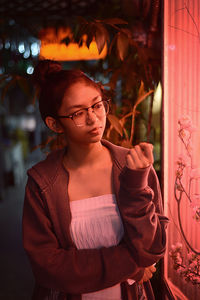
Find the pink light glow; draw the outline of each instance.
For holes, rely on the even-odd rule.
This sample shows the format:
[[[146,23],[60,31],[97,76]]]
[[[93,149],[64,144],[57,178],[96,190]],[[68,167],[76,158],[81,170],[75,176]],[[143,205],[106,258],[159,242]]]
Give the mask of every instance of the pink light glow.
[[[163,106],[164,118],[164,160],[163,164],[164,170],[164,193],[165,211],[171,220],[168,232],[168,247],[165,259],[165,275],[176,296],[181,294],[181,299],[197,300],[199,293],[197,286],[185,282],[172,267],[171,259],[168,255],[171,247],[178,242],[183,243],[186,255],[186,248],[181,234],[179,228],[177,210],[177,203],[174,194],[174,187],[178,156],[182,156],[186,155],[185,149],[178,135],[179,125],[178,120],[188,115],[196,129],[190,127],[191,131],[186,131],[189,138],[191,132],[190,148],[189,152],[192,158],[192,168],[200,169],[200,75],[200,8],[198,0],[185,1],[183,0],[166,0],[164,3],[164,102]],[[194,213],[188,199],[184,197],[181,204],[181,218],[184,231],[189,241],[196,250],[200,251],[200,225],[193,217]],[[190,194],[194,195],[200,193],[200,181],[193,180]],[[188,179],[190,176],[190,167],[184,168],[183,184],[188,188]],[[187,125],[184,130],[188,130]]]

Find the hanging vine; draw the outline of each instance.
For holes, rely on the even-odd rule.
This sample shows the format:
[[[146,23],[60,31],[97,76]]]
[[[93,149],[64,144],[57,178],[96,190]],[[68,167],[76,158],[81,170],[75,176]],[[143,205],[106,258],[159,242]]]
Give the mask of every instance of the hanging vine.
[[[179,119],[179,126],[178,135],[184,147],[186,154],[179,156],[177,163],[178,167],[176,173],[174,188],[174,195],[177,203],[178,219],[179,226],[182,236],[187,248],[187,255],[188,256],[184,257],[183,252],[183,245],[179,243],[171,247],[170,255],[173,261],[173,265],[175,270],[183,277],[188,281],[192,282],[192,284],[197,284],[200,289],[200,250],[195,249],[195,248],[188,239],[185,232],[182,224],[181,213],[181,203],[185,197],[189,201],[190,207],[193,212],[193,217],[196,222],[197,226],[200,225],[200,194],[198,193],[192,194],[192,182],[195,180],[200,181],[200,168],[196,168],[193,161],[191,141],[192,135],[196,130],[188,116]],[[189,177],[185,178],[187,179],[185,185],[183,184],[183,180],[185,177],[186,168],[189,172]]]

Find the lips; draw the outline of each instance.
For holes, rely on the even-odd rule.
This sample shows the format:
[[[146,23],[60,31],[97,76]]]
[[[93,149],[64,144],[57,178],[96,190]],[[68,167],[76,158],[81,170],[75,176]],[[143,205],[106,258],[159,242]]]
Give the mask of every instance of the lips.
[[[88,132],[90,133],[99,133],[99,131],[100,131],[102,127],[95,127],[97,128],[93,128],[93,129]]]

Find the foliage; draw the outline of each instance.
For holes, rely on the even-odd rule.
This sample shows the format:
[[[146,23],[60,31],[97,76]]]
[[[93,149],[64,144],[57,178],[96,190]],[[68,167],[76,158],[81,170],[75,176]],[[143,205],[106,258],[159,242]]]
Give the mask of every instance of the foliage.
[[[178,217],[179,225],[181,232],[183,238],[186,245],[187,251],[187,255],[184,255],[183,250],[183,245],[179,243],[172,245],[171,250],[169,254],[172,259],[174,268],[178,273],[182,277],[188,282],[190,282],[194,285],[198,285],[200,289],[200,252],[195,249],[190,243],[187,238],[183,229],[181,218],[180,207],[181,202],[184,195],[189,202],[191,208],[193,211],[193,217],[196,222],[200,224],[200,194],[192,194],[191,187],[193,180],[200,180],[200,169],[196,168],[193,163],[192,148],[191,141],[192,135],[196,130],[192,123],[191,119],[187,116],[183,116],[178,122],[179,124],[178,135],[184,147],[185,153],[179,156],[177,162],[177,166],[174,189],[175,197],[178,206]],[[189,177],[186,177],[186,168],[189,172]],[[182,180],[186,179],[184,184]]]
[[[193,149],[191,143],[192,134],[197,130],[193,125],[191,119],[187,116],[183,116],[179,121],[179,126],[178,135],[183,145],[185,150],[185,154],[179,156],[177,162],[178,167],[176,171],[175,186],[175,197],[177,202],[179,206],[184,194],[190,203],[190,205],[193,210],[193,218],[198,222],[200,222],[200,194],[192,194],[191,190],[192,182],[200,179],[200,169],[195,167],[193,163],[192,151]],[[185,178],[188,180],[185,187],[183,183],[184,173],[187,167],[189,170],[189,178]]]
[[[95,19],[79,17],[73,27],[72,25],[73,35],[71,38],[67,37],[62,42],[67,44],[71,42],[76,42],[81,46],[85,40],[88,48],[91,42],[95,40],[100,54],[104,47],[107,46],[107,56],[104,61],[101,60],[93,70],[89,69],[88,72],[92,75],[96,72],[102,73],[105,77],[109,78],[109,82],[104,85],[107,92],[111,97],[115,99],[114,94],[118,81],[121,85],[121,103],[118,105],[114,100],[108,119],[109,123],[106,129],[105,137],[113,142],[130,148],[134,144],[135,124],[137,116],[142,114],[138,109],[140,103],[147,99],[151,100],[148,124],[146,124],[147,129],[147,141],[149,138],[151,127],[152,106],[153,98],[153,89],[155,84],[159,78],[159,68],[154,78],[152,72],[151,58],[152,53],[151,49],[141,47],[137,41],[133,38],[133,34],[127,21],[117,18]],[[106,61],[107,68],[104,67]],[[84,65],[84,70],[86,69]]]
[[[91,75],[93,75],[97,72],[103,74],[104,78],[109,78],[109,82],[104,85],[107,92],[114,99],[113,104],[111,109],[111,113],[108,117],[109,123],[106,130],[105,136],[116,144],[120,144],[126,147],[130,147],[139,140],[135,141],[135,123],[138,116],[142,117],[140,109],[140,103],[147,99],[150,100],[150,105],[148,122],[147,126],[147,141],[149,140],[151,125],[153,98],[153,89],[160,79],[160,68],[153,67],[153,62],[155,62],[156,51],[143,45],[135,39],[133,30],[127,21],[118,17],[114,18],[97,19],[79,17],[71,25],[73,35],[62,40],[62,42],[67,44],[71,42],[76,42],[80,47],[86,37],[86,44],[88,48],[93,40],[95,40],[100,54],[104,47],[107,46],[107,55],[105,59],[100,61],[93,67],[84,65],[83,69]],[[15,74],[1,75],[2,91],[2,101],[10,88],[18,82],[23,90],[28,94],[30,89],[29,82],[29,76],[20,76]],[[121,86],[120,104],[116,102],[114,93],[119,82]],[[55,140],[47,138],[47,142],[53,147],[58,146],[58,140],[60,141],[61,137]],[[35,94],[34,99],[38,96]]]
[[[176,245],[173,245],[169,254],[173,261],[173,266],[174,268],[182,278],[184,278],[186,282],[190,282],[194,285],[197,285],[199,289],[200,287],[200,256],[190,251],[188,251],[187,255],[184,259],[183,251],[183,247],[181,243],[177,243]]]

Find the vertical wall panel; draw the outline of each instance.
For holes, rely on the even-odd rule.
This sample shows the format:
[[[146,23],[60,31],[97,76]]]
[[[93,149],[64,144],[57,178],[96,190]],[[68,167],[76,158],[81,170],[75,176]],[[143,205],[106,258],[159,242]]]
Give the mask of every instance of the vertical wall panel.
[[[192,142],[193,148],[193,162],[197,168],[200,168],[200,7],[199,0],[192,0],[188,1],[182,0],[164,0],[164,77],[163,81],[164,87],[164,99],[163,104],[164,126],[164,195],[165,211],[170,219],[170,224],[168,230],[168,243],[167,252],[165,260],[165,275],[170,284],[171,283],[183,294],[177,298],[183,300],[185,296],[190,300],[195,300],[200,299],[200,289],[190,283],[186,283],[172,267],[172,261],[169,256],[169,252],[172,246],[178,242],[185,244],[179,229],[177,210],[177,204],[174,195],[175,172],[177,167],[176,162],[179,154],[184,154],[185,150],[178,136],[178,120],[185,115],[189,116],[197,130],[193,135]],[[181,218],[185,234],[193,247],[200,252],[200,223],[197,223],[192,217],[192,210],[186,197],[181,201]],[[200,194],[200,178],[192,185],[192,194]],[[185,173],[183,183],[187,187],[189,175],[189,168]],[[184,247],[186,253],[186,247]]]

